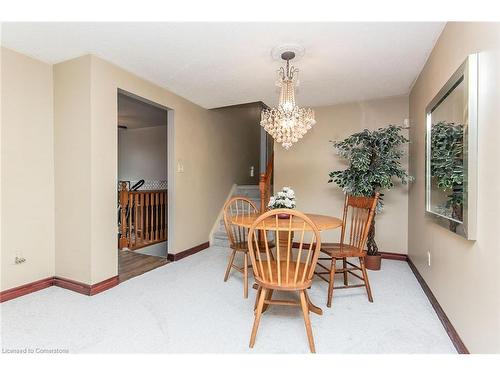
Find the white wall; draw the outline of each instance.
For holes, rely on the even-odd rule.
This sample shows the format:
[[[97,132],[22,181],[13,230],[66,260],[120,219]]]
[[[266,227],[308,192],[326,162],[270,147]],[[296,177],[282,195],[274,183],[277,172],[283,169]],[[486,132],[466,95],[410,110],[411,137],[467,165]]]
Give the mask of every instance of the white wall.
[[[500,188],[500,150],[499,146],[500,134],[500,23],[448,23],[443,31],[410,94],[411,143],[410,148],[410,171],[417,177],[409,192],[409,256],[429,286],[467,347],[473,353],[500,353],[500,347],[500,246],[499,236]],[[436,224],[433,220],[425,215],[425,108],[469,54],[479,52],[478,115],[478,162],[477,241],[469,241]],[[431,251],[431,266],[427,264],[427,251]]]
[[[167,126],[156,126],[154,127],[140,128],[136,129],[118,130],[118,180],[135,181],[141,179],[157,181],[167,180]]]
[[[297,143],[287,150],[277,143],[274,147],[275,161],[274,189],[277,190],[284,186],[291,186],[296,191],[297,209],[306,212],[316,213],[341,217],[344,200],[343,191],[333,183],[327,183],[330,171],[346,168],[345,161],[338,156],[330,141],[341,140],[354,133],[366,128],[375,129],[391,124],[401,124],[408,115],[408,96],[374,100],[319,107],[314,108],[317,124]],[[376,216],[376,239],[380,251],[403,253],[407,253],[407,186],[398,186],[387,192],[384,198],[385,206],[383,212]],[[322,241],[330,242],[339,240],[340,229],[322,233]],[[403,160],[405,166],[408,160]]]
[[[53,103],[53,81],[52,66],[33,59],[5,48],[1,48],[1,201],[1,291],[54,275],[54,156]],[[14,260],[17,255],[26,258],[26,263],[15,264]]]
[[[243,128],[251,125],[258,128],[258,123],[248,124],[247,112],[256,112],[250,107],[242,111],[236,109],[206,110],[160,87],[95,56],[89,55],[55,65],[56,109],[56,157],[56,190],[64,194],[57,197],[56,208],[58,239],[56,253],[59,260],[57,270],[71,279],[90,284],[94,284],[117,275],[116,235],[117,231],[116,214],[118,165],[117,106],[118,90],[123,90],[160,105],[172,109],[174,129],[173,144],[173,161],[184,164],[184,173],[175,172],[175,179],[169,181],[169,191],[175,191],[173,199],[169,198],[169,205],[175,207],[174,216],[169,222],[169,226],[175,235],[169,236],[169,251],[176,253],[208,241],[210,230],[229,190],[233,184],[247,178],[250,163],[242,149],[248,147],[249,142],[241,136]],[[251,149],[255,151],[255,158],[258,164],[258,149]]]
[[[90,212],[91,196],[91,166],[89,154],[91,150],[90,108],[90,55],[54,65],[54,98],[55,200],[55,224],[56,240],[55,275],[84,283],[91,284],[91,256],[89,252],[92,237]]]

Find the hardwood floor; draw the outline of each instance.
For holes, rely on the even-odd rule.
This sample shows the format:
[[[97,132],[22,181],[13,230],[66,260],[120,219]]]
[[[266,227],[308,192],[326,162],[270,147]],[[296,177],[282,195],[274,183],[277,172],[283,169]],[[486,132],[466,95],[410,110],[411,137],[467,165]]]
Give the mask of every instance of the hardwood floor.
[[[118,250],[118,255],[119,265],[118,269],[119,277],[119,281],[122,282],[134,277],[138,276],[144,273],[165,265],[170,262],[166,258],[142,254],[127,250]]]

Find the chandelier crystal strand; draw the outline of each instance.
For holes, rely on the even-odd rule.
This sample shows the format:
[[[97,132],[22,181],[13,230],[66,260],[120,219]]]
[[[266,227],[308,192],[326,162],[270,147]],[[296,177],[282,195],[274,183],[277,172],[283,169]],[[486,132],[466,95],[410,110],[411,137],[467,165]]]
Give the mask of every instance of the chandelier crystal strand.
[[[295,98],[295,89],[298,70],[289,64],[289,61],[295,54],[285,53],[281,56],[286,60],[286,67],[282,67],[278,72],[278,85],[280,88],[280,94],[278,107],[263,110],[261,113],[261,126],[279,143],[286,149],[288,149],[306,134],[309,129],[316,123],[313,110],[309,108],[301,108],[296,105]]]

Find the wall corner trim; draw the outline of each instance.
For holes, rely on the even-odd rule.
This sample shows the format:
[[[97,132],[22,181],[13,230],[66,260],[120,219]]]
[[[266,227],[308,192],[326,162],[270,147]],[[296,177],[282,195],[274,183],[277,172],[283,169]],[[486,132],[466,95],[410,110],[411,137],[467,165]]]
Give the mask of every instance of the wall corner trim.
[[[90,285],[72,280],[60,277],[54,277],[54,285],[62,288],[71,290],[85,295],[92,296],[99,293],[118,285],[119,281],[119,277],[118,275],[102,281],[98,283]]]
[[[447,316],[434,295],[429,287],[407,254],[388,252],[379,252],[383,259],[402,261],[406,261],[425,294],[431,304],[444,328],[456,350],[458,354],[471,354],[461,339],[458,333]],[[298,243],[294,242],[291,246],[295,247],[299,247]]]
[[[209,248],[210,244],[209,240],[206,242],[198,245],[183,251],[173,254],[168,254],[166,258],[170,261],[178,261],[186,257],[197,253],[205,249]]]
[[[458,333],[447,316],[434,295],[414,264],[408,256],[407,258],[407,262],[409,266],[430,302],[443,326],[444,327],[458,354],[471,354],[467,348],[461,339]]]
[[[0,303],[22,296],[31,293],[41,290],[54,285],[54,277],[49,277],[16,287],[0,292]]]
[[[395,260],[404,261],[408,261],[408,254],[389,252],[379,252],[383,260],[384,259]]]
[[[50,277],[26,284],[0,292],[0,303],[31,293],[53,286],[56,286],[74,291],[85,295],[92,296],[118,285],[119,281],[118,275],[92,285],[86,284],[60,277]],[[438,317],[446,331],[455,348],[459,354],[470,354],[470,353],[429,287],[408,255],[399,253],[381,252],[382,258],[392,260],[406,261],[435,311]],[[209,241],[175,254],[168,254],[168,260],[173,261],[177,261],[206,249],[210,246]]]
[[[119,276],[115,276],[98,283],[91,285],[60,277],[50,277],[16,287],[0,292],[0,303],[35,292],[52,286],[56,286],[83,294],[88,296],[92,296],[118,285],[119,281]]]

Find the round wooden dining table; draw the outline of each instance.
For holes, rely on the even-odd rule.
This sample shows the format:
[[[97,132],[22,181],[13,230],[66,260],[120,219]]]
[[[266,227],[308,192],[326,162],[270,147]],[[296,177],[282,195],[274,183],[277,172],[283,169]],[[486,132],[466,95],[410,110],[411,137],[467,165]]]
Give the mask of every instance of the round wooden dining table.
[[[319,231],[334,229],[338,228],[342,226],[342,219],[336,217],[324,215],[306,213],[306,214],[316,226]],[[274,217],[269,217],[258,225],[256,229],[274,230],[282,228],[285,230],[289,230],[290,226],[290,219],[277,219]],[[231,217],[231,221],[235,225],[241,226],[250,229],[255,221],[261,214],[247,214],[245,215],[238,215]],[[294,230],[303,230],[310,231],[313,229],[308,225],[304,225],[304,221],[292,218],[291,229]],[[320,315],[323,313],[322,309],[312,303],[308,296],[307,298],[310,311]],[[255,289],[258,284],[254,284]]]
[[[324,215],[305,213],[317,227],[319,231],[334,229],[342,226],[342,220],[336,217]],[[256,227],[256,229],[276,230],[278,228],[288,229],[290,225],[289,219],[282,219],[278,220],[278,225],[276,225],[276,221],[274,217],[269,217]],[[247,215],[238,215],[231,218],[233,224],[250,229],[252,225],[261,214],[249,214]],[[297,218],[293,218],[291,229],[294,230],[302,230],[305,223]],[[310,226],[306,224],[305,230],[313,230]]]

